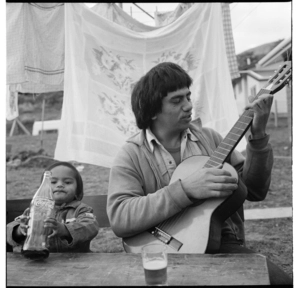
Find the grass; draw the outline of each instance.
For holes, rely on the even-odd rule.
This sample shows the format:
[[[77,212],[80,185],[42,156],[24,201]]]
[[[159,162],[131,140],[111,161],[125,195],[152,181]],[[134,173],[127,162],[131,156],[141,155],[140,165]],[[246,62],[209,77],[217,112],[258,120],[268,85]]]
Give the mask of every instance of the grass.
[[[279,266],[291,276],[293,275],[293,241],[292,218],[277,218],[279,219],[255,220],[245,220],[245,230],[247,247],[270,258],[270,260]],[[265,200],[260,202],[251,202],[247,201],[243,204],[245,209],[276,207],[292,207],[292,168],[290,135],[287,124],[287,119],[281,117],[277,128],[271,118],[268,125],[268,132],[270,135],[270,142],[273,147],[275,157],[270,190]],[[14,199],[31,198],[34,194],[40,183],[40,178],[45,166],[47,166],[47,161],[40,162],[36,159],[28,162],[25,166],[14,168],[7,166],[6,177],[7,191],[6,193],[7,199]],[[57,133],[44,134],[42,143],[39,136],[15,135],[17,136],[7,137],[6,143],[11,145],[11,155],[17,155],[23,151],[37,151],[42,148],[44,149],[46,154],[53,157],[57,138]],[[94,195],[107,194],[109,173],[109,169],[88,164],[81,164],[85,166],[81,174],[83,178],[85,195]],[[120,238],[116,237],[110,228],[101,228],[97,236],[92,242],[91,249],[96,252],[123,252],[122,243]]]

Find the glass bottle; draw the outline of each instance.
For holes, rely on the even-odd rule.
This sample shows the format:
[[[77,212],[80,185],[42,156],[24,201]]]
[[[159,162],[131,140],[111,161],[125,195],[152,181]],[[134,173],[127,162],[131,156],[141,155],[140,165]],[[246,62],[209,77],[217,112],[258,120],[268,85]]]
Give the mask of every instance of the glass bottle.
[[[54,206],[53,194],[51,184],[51,171],[45,171],[42,182],[39,188],[35,194],[31,202],[30,207],[30,212],[29,216],[30,218],[28,224],[27,236],[22,249],[22,253],[24,257],[34,260],[44,259],[49,256],[48,243],[49,228],[44,228],[44,221],[46,218],[51,216]]]

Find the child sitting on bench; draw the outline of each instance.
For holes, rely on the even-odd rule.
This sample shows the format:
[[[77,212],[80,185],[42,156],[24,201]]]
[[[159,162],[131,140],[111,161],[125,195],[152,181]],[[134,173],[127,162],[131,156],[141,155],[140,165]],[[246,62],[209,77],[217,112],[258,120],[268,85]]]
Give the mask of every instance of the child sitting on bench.
[[[98,222],[93,214],[93,209],[89,206],[81,202],[83,195],[83,182],[80,174],[74,166],[67,162],[56,162],[48,167],[45,171],[51,171],[52,175],[51,182],[55,204],[54,209],[54,218],[46,218],[44,226],[52,229],[48,237],[49,241],[49,252],[90,252],[90,241],[97,235],[99,228]],[[7,243],[13,247],[22,246],[26,238],[29,218],[29,208],[27,208],[22,215],[18,217],[12,222],[7,225]]]

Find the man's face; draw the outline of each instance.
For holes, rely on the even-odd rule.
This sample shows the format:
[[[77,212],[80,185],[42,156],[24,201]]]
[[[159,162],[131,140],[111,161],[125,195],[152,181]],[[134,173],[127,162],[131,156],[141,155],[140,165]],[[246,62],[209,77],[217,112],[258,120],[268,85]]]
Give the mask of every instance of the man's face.
[[[190,89],[186,87],[176,91],[168,93],[166,97],[163,98],[162,103],[162,112],[158,113],[153,121],[153,126],[157,129],[162,129],[166,131],[182,131],[188,128],[188,126],[192,119],[191,116],[193,107],[190,98],[191,94]]]

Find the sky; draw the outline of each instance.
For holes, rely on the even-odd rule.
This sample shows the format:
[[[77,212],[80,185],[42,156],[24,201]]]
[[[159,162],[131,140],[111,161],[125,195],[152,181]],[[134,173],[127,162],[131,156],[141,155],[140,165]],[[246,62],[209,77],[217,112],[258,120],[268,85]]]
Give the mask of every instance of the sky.
[[[291,2],[232,2],[230,5],[232,26],[236,55],[247,50],[263,44],[291,37],[291,20],[292,6]],[[154,19],[142,11],[132,3],[122,3],[122,9],[134,18],[146,25],[155,26]],[[179,3],[135,3],[154,17],[155,11],[163,12],[175,10]],[[95,5],[91,3],[87,3],[88,6]]]

